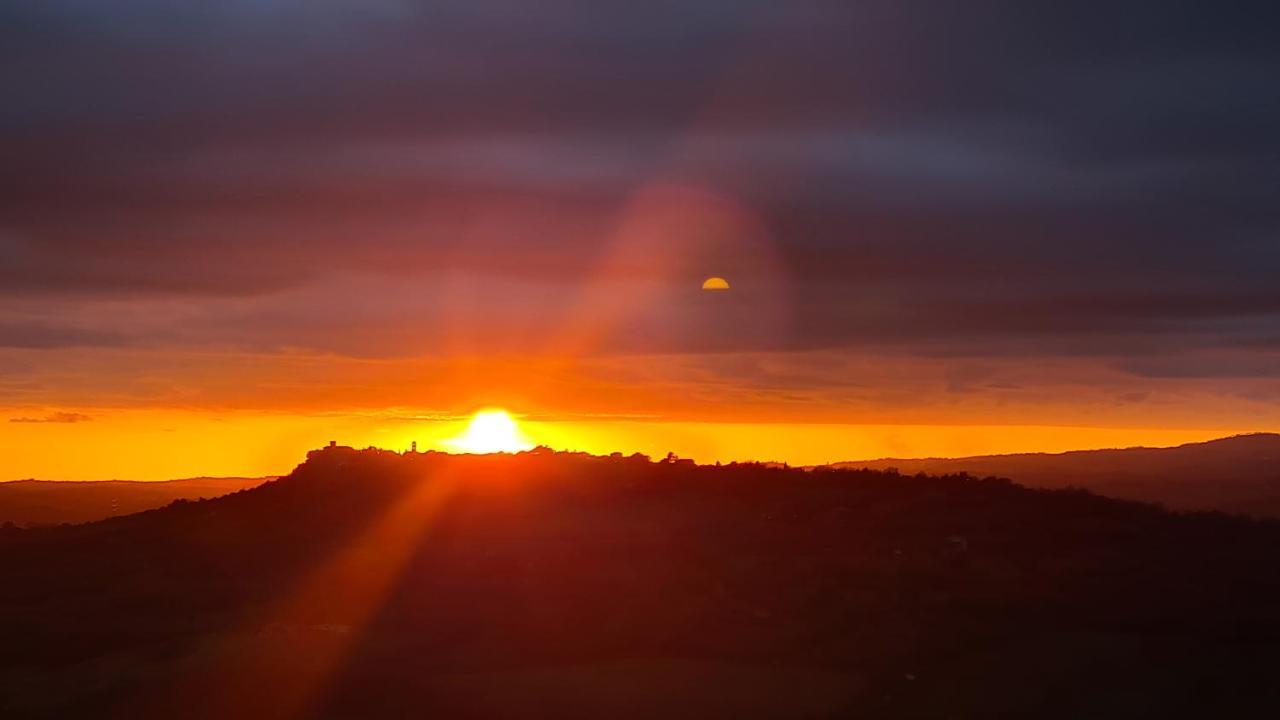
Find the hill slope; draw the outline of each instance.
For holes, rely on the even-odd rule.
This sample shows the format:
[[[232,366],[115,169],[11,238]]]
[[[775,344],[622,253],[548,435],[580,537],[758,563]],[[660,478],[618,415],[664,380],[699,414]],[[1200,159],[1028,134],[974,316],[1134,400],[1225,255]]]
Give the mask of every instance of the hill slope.
[[[1076,491],[1044,491],[964,477],[918,478],[868,471],[804,471],[754,466],[703,467],[561,454],[505,456],[407,455],[340,448],[315,452],[289,476],[248,491],[81,526],[0,532],[0,717],[25,717],[557,717],[992,717],[1091,718],[1265,716],[1280,709],[1271,671],[1280,661],[1280,524],[1213,515],[1182,516]]]
[[[212,498],[260,485],[271,478],[212,478],[202,477],[156,482],[122,481],[118,480],[85,482],[26,480],[0,483],[0,524],[11,522],[21,526],[50,524],[91,522],[119,515],[130,514],[164,506],[178,499]]]
[[[1016,454],[957,458],[889,459],[835,463],[836,468],[896,469],[904,474],[941,474],[965,472],[975,475],[1005,477],[1027,486],[1048,488],[1081,487],[1106,496],[1160,503],[1174,509],[1219,511],[1280,518],[1280,434],[1252,434],[1169,448],[1136,448],[1069,452],[1058,454]]]

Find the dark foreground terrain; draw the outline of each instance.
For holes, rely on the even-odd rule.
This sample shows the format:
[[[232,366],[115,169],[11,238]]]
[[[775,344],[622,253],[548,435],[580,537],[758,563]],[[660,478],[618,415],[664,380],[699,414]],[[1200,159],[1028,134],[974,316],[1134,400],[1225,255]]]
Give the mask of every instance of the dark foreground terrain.
[[[339,448],[315,452],[293,474],[255,489],[86,525],[0,532],[0,717],[105,718],[430,717],[453,718],[851,717],[992,718],[1274,717],[1280,710],[1280,584],[1280,524],[1208,514],[1182,515],[1077,491],[1030,490],[1000,480],[914,477],[871,471],[799,471],[748,465],[718,467],[541,453],[506,456],[406,455]]]

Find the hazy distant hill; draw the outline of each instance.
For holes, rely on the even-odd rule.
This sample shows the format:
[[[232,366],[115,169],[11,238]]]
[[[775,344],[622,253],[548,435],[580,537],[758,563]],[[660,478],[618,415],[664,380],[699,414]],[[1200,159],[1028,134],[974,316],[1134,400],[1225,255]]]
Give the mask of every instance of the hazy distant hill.
[[[1081,487],[1106,496],[1161,503],[1173,509],[1214,510],[1280,518],[1280,434],[1251,434],[1169,448],[1136,448],[1069,452],[1058,454],[1018,454],[942,459],[886,459],[837,463],[831,467],[883,469],[894,468],[905,474],[925,473],[938,474],[966,472],[979,476],[1006,477],[1026,486],[1050,488]]]
[[[259,485],[273,478],[215,478],[202,477],[158,482],[114,481],[79,482],[28,480],[0,483],[0,524],[11,522],[22,526],[48,524],[89,522],[161,507],[177,499],[213,498]]]
[[[494,456],[409,455],[338,448],[316,452],[289,476],[251,490],[85,525],[0,532],[0,717],[85,718],[994,718],[1275,717],[1280,705],[1273,669],[1280,666],[1280,524],[1212,514],[1177,515],[1080,491],[1032,490],[994,479],[909,477],[870,471],[807,471],[748,465],[713,467],[561,454]]]

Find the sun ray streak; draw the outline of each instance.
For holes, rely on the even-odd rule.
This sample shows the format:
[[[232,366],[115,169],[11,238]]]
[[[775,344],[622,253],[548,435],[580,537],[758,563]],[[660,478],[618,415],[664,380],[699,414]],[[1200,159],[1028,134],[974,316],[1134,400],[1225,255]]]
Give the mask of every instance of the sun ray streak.
[[[311,632],[299,643],[263,635],[263,628],[245,627],[238,639],[253,631],[258,636],[247,643],[237,639],[214,651],[212,658],[184,677],[164,702],[166,706],[183,707],[193,698],[201,698],[205,707],[200,717],[256,717],[285,718],[303,717],[320,696],[385,600],[430,529],[432,522],[456,491],[458,482],[446,463],[434,476],[424,478],[401,500],[393,505],[380,519],[325,564],[302,579],[262,616]]]

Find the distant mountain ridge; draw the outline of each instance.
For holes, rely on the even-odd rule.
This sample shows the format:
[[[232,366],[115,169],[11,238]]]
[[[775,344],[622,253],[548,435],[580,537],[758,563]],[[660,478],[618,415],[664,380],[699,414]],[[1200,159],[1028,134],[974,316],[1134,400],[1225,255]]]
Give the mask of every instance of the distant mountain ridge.
[[[0,483],[0,524],[11,523],[21,526],[90,522],[160,507],[179,499],[213,498],[257,486],[276,477],[269,476],[255,478],[233,477],[200,477],[151,482],[122,480],[89,481],[21,480]]]
[[[1030,487],[1051,488],[1078,487],[1111,497],[1159,503],[1176,510],[1210,510],[1269,517],[1280,517],[1280,433],[1254,433],[1167,448],[1133,448],[1073,451],[1058,454],[1030,453],[949,458],[895,459],[838,462],[827,467],[847,469],[895,469],[904,474],[947,474],[965,472],[979,476],[1001,476]]]

